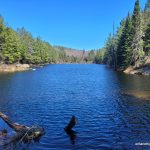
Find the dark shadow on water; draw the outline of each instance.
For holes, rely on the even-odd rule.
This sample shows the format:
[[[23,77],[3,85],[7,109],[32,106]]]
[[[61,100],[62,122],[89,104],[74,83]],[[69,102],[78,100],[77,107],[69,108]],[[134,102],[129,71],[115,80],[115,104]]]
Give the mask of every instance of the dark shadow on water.
[[[69,131],[65,130],[66,133],[70,139],[71,144],[74,145],[75,143],[76,138],[77,136],[77,132],[73,130],[67,130]]]

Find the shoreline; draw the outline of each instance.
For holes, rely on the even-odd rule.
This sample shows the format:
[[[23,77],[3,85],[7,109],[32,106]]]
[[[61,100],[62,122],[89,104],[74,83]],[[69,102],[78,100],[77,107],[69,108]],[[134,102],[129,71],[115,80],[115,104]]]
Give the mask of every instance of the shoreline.
[[[124,74],[132,74],[141,75],[150,76],[150,64],[148,65],[143,67],[137,68],[132,67],[134,66],[130,66],[122,72],[126,73]]]
[[[26,71],[31,69],[38,68],[48,65],[50,64],[23,64],[17,63],[19,64],[0,64],[0,73],[8,73],[17,72]],[[93,64],[91,63],[51,63],[54,64]]]
[[[0,64],[0,73],[6,73],[17,72],[30,70],[30,69],[43,67],[44,66],[49,64],[36,64],[38,65],[34,64]],[[129,66],[127,69],[123,70],[122,70],[125,74],[140,75],[150,76],[150,64],[147,65],[139,68],[137,68],[133,66]],[[93,64],[91,63],[54,63],[57,64]],[[119,69],[118,71],[120,71]]]
[[[32,67],[28,64],[1,64],[0,67],[0,73],[5,73],[14,72],[25,71],[30,69]]]

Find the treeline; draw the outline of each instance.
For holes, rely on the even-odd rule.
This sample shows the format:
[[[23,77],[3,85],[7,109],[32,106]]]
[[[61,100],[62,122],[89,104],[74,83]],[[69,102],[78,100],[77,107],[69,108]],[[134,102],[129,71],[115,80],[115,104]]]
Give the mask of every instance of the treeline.
[[[68,63],[79,62],[79,59],[76,57],[72,56],[68,56],[65,51],[63,47],[59,46],[57,48],[52,46],[47,42],[43,40],[39,37],[34,38],[30,32],[29,32],[24,28],[18,28],[16,31],[14,30],[10,27],[6,25],[2,16],[0,16],[0,64],[12,64],[16,63],[27,64],[37,64],[56,63]]]
[[[87,51],[83,50],[82,52],[80,51],[67,48],[60,46],[52,46],[47,42],[43,40],[39,37],[34,38],[30,32],[29,32],[24,28],[18,28],[16,31],[10,27],[6,25],[4,20],[2,16],[0,16],[0,64],[12,64],[16,63],[27,64],[39,64],[60,63],[81,63],[85,62],[85,63],[89,62],[93,62],[95,58],[95,50]],[[71,55],[68,51],[72,51]]]
[[[31,64],[29,63],[36,64],[55,63],[59,58],[59,53],[55,51],[51,45],[47,42],[38,37],[37,38],[33,38],[33,36],[29,32],[24,29],[26,28],[21,28],[16,31],[9,27],[5,25],[3,17],[1,15],[0,20],[0,63],[5,63],[9,64],[16,63],[26,63]]]
[[[131,65],[136,66],[144,65],[148,58],[149,60],[150,58],[150,0],[148,0],[143,11],[141,9],[140,5],[139,0],[136,0],[133,13],[132,14],[128,13],[127,17],[121,21],[120,26],[117,30],[116,33],[110,34],[105,45],[105,47],[99,50],[96,55],[95,60],[96,63],[102,63],[107,64],[114,67],[116,69],[124,69]]]
[[[59,51],[61,60],[62,61],[65,63],[93,63],[95,59],[96,54],[96,50],[92,49],[94,50],[84,51],[86,50],[78,50],[74,49],[61,46],[54,46],[54,49],[57,51]]]

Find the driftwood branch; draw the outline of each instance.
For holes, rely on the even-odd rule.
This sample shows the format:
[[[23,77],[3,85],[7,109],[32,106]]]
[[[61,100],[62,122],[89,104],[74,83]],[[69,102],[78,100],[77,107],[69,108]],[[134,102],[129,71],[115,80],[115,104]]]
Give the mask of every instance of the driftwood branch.
[[[22,141],[25,142],[33,140],[37,140],[45,133],[43,128],[38,126],[34,126],[30,127],[18,124],[19,123],[15,123],[9,119],[6,115],[1,112],[0,111],[0,116],[6,123],[6,124],[16,132],[16,135],[12,137],[8,143],[6,144],[9,144],[13,142],[21,141],[22,143]]]
[[[23,130],[28,130],[29,128],[29,127],[22,125],[21,125],[17,123],[13,123],[6,115],[1,112],[0,113],[0,117],[6,122],[8,126],[14,130],[14,131],[19,132]]]

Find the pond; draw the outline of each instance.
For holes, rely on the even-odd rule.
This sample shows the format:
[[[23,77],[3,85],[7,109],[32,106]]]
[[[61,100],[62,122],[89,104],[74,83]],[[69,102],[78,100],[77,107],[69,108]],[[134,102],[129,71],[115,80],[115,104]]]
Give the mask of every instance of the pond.
[[[88,64],[62,64],[58,65],[48,65],[42,68],[38,68],[35,70],[31,70],[23,72],[0,74],[0,111],[8,115],[14,121],[28,126],[37,125],[44,127],[46,134],[41,138],[39,142],[33,142],[29,145],[23,145],[22,148],[33,150],[41,150],[54,149],[58,150],[75,149],[127,149],[150,148],[147,146],[141,146],[135,143],[150,143],[150,104],[149,97],[145,99],[139,98],[125,93],[146,91],[146,92],[150,91],[150,82],[149,77],[133,75],[126,75],[122,73],[116,72],[104,65]],[[72,116],[73,114],[77,117],[78,122],[74,129],[77,133],[71,138],[65,133],[64,128],[67,124]],[[11,132],[7,125],[0,119],[0,129],[6,128]]]

